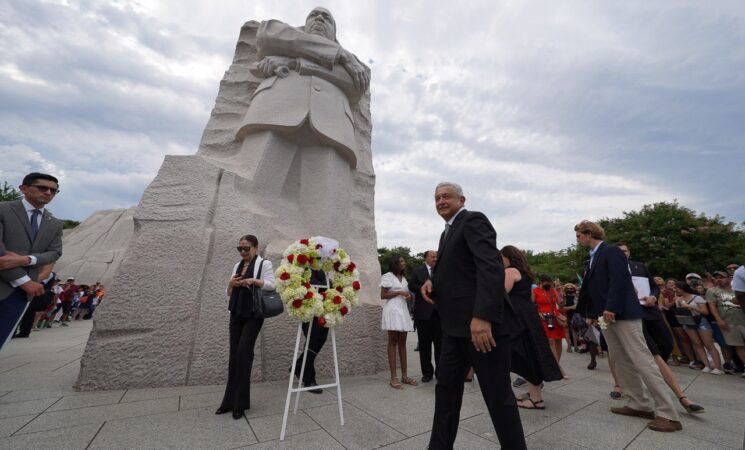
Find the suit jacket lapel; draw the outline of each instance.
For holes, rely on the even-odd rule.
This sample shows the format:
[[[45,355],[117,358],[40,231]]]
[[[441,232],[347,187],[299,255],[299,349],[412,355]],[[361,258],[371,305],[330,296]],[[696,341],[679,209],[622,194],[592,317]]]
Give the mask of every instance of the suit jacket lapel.
[[[42,215],[40,224],[37,233],[37,239],[45,232],[51,221],[51,215],[47,209],[45,208]]]
[[[603,249],[604,242],[601,242],[598,246],[596,250],[592,259],[591,265],[588,272],[587,277],[588,278],[591,276],[594,271],[594,270],[597,265],[599,257]]]
[[[450,227],[446,236],[441,241],[438,249],[437,262],[433,268],[433,272],[441,260],[446,248],[448,247],[448,243],[453,241],[451,238],[458,227],[462,222],[463,218],[464,218],[468,211],[464,209],[457,216]]]
[[[30,220],[21,200],[17,200],[13,205],[12,208],[14,212],[17,216],[19,220],[23,225],[26,232],[29,238],[29,240],[33,242],[31,226]]]

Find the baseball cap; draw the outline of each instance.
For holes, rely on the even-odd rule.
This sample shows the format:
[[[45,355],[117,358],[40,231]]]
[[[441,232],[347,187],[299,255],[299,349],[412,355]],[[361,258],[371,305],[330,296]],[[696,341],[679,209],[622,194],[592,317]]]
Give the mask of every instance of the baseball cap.
[[[722,271],[715,271],[711,274],[714,276],[728,277],[728,275],[726,272]]]
[[[701,279],[701,276],[695,273],[690,273],[686,275],[685,279],[694,278]]]

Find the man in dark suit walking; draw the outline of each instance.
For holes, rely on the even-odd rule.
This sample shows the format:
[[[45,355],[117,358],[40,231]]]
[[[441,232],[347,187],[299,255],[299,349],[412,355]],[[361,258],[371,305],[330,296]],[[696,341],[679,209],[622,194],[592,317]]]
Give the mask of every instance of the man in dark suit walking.
[[[447,222],[441,237],[432,279],[425,282],[420,292],[425,299],[434,301],[440,315],[443,334],[436,389],[435,408],[430,444],[430,449],[452,449],[457,434],[464,387],[463,382],[469,367],[473,367],[479,379],[479,385],[502,449],[525,449],[526,445],[515,398],[510,386],[510,336],[508,325],[513,322],[510,308],[504,306],[507,302],[504,287],[504,269],[500,254],[496,246],[496,233],[488,219],[481,212],[469,212],[464,208],[465,198],[459,185],[447,182],[438,184],[435,191],[435,204],[438,214]]]
[[[617,247],[604,243],[604,230],[598,225],[589,221],[583,221],[574,227],[578,244],[591,249],[589,265],[584,275],[576,312],[587,318],[589,324],[594,325],[595,320],[601,315],[608,328],[603,331],[619,382],[629,399],[627,406],[610,408],[612,413],[651,419],[647,426],[654,431],[671,432],[681,430],[682,426],[673,402],[666,388],[658,367],[646,344],[642,329],[642,309],[632,281],[632,277],[626,255]],[[650,393],[652,400],[645,394],[644,385]]]
[[[31,299],[44,293],[44,288],[39,279],[40,271],[46,266],[46,277],[51,269],[51,265],[61,256],[62,246],[62,222],[54,218],[45,207],[54,197],[58,191],[58,180],[49,174],[31,173],[25,177],[19,188],[23,195],[22,199],[0,203],[0,351],[15,330]]]
[[[422,286],[426,281],[431,279],[431,274],[437,260],[437,251],[429,250],[424,253],[425,264],[414,270],[409,286],[415,297],[413,314],[417,333],[419,354],[422,373],[421,382],[427,382],[431,381],[436,371],[436,367],[439,359],[441,344],[441,327],[439,315],[432,301],[423,297],[420,292]],[[432,363],[432,349],[434,345],[435,366]]]

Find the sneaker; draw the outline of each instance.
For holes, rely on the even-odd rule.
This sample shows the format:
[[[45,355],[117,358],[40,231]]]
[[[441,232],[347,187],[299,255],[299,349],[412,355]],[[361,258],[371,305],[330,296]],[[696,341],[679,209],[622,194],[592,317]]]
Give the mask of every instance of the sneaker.
[[[61,322],[61,326],[68,327],[66,326],[70,326],[65,322]]]
[[[724,364],[723,365],[723,369],[724,373],[729,374],[735,374],[735,370],[734,366],[730,363],[726,363]]]
[[[725,373],[723,371],[716,368],[713,369],[709,372],[714,375],[721,375]]]
[[[712,373],[712,370],[708,367],[706,367],[702,369],[702,372],[705,373]]]

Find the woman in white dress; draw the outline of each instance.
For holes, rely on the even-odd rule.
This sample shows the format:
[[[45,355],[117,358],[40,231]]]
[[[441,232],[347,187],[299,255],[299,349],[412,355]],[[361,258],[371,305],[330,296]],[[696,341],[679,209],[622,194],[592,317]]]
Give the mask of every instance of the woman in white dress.
[[[407,333],[414,331],[413,324],[406,302],[412,300],[407,281],[403,275],[405,268],[405,260],[399,255],[392,255],[388,272],[381,277],[381,298],[386,301],[382,314],[382,329],[388,331],[388,343],[387,348],[389,365],[391,374],[390,386],[396,389],[402,389],[402,383],[416,386],[418,382],[407,376],[407,360],[406,345]],[[396,375],[396,352],[397,348],[399,353],[402,377],[400,383]]]

